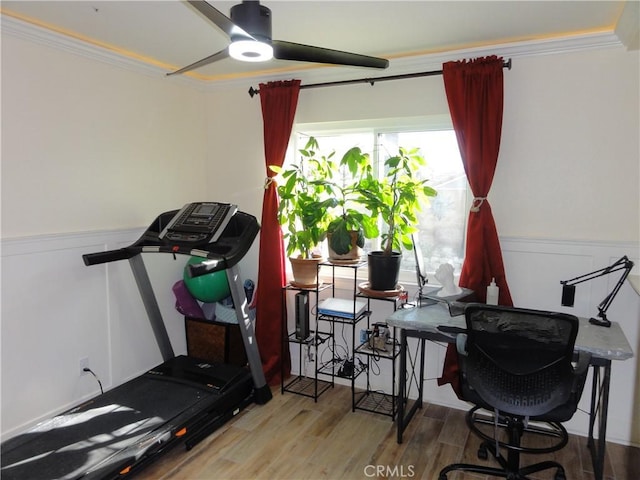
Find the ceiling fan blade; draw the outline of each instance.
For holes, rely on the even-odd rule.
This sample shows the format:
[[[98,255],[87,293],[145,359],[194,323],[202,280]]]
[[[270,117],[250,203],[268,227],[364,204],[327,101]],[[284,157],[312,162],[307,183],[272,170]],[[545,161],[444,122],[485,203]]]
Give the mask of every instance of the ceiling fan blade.
[[[205,1],[194,1],[190,0],[187,2],[195,8],[225,33],[230,39],[237,40],[245,39],[248,40],[256,40],[255,38],[232,22],[229,18],[207,2]]]
[[[226,48],[216,53],[198,61],[192,64],[182,68],[176,71],[165,74],[168,76],[184,73],[191,70],[198,68],[228,57],[228,48]]]
[[[312,46],[277,40],[273,40],[272,43],[275,58],[282,60],[304,61],[318,63],[347,65],[354,66],[383,69],[388,67],[389,63],[387,59],[319,47]]]

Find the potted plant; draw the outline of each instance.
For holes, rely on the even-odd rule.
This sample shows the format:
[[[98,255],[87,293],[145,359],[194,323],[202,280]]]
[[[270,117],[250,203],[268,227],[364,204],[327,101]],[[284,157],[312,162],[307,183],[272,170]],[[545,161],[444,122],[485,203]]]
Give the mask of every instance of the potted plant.
[[[385,175],[381,178],[376,178],[371,172],[359,182],[357,187],[363,204],[371,213],[373,217],[379,218],[385,227],[381,235],[381,250],[370,252],[368,256],[369,276],[369,287],[373,290],[396,290],[402,252],[402,248],[409,250],[413,248],[411,234],[417,231],[418,220],[417,215],[421,211],[423,203],[438,193],[427,184],[428,180],[421,180],[416,177],[417,169],[427,163],[417,149],[405,149],[400,146],[398,154],[385,160]]]
[[[342,261],[357,261],[360,257],[365,238],[374,238],[379,234],[376,220],[367,213],[362,204],[359,182],[371,175],[371,165],[368,153],[363,153],[359,147],[352,147],[342,157],[338,165],[331,160],[332,154],[327,158],[327,166],[325,178],[320,181],[330,199],[331,211],[327,228],[327,237],[330,259]]]
[[[314,253],[314,249],[324,240],[328,219],[327,212],[332,202],[323,194],[324,188],[320,181],[326,174],[327,163],[325,159],[316,159],[317,142],[311,137],[305,147],[298,151],[301,155],[298,162],[294,162],[286,169],[273,165],[269,168],[281,176],[283,183],[276,188],[279,198],[278,219],[283,229],[284,237],[287,242],[287,254],[291,262],[294,279],[293,284],[302,287],[311,287],[317,285],[317,265],[322,259],[320,255]]]

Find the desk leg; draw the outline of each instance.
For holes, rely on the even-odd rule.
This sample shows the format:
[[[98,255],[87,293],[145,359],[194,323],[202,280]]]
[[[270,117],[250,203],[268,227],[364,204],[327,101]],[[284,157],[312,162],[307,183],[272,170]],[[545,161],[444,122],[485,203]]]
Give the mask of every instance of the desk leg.
[[[424,384],[424,380],[425,374],[424,376],[425,362],[425,352],[426,338],[420,338],[420,376],[418,382],[418,389],[419,393],[417,402],[418,402],[420,408],[422,408],[423,400]]]
[[[399,382],[397,424],[397,443],[401,445],[404,431],[415,413],[418,409],[422,408],[423,396],[424,363],[426,338],[418,334],[407,333],[407,330],[401,328],[400,337],[400,363]],[[408,347],[407,337],[419,338],[420,359],[419,378],[415,378],[415,362],[418,356],[416,350],[416,358],[412,362],[412,378],[417,382],[418,397],[407,411],[408,401],[408,391],[413,382],[407,383],[407,357],[410,353]]]
[[[603,476],[606,447],[606,432],[608,408],[611,367],[611,360],[604,360],[602,365],[593,365],[593,380],[591,398],[591,404],[589,425],[588,446],[591,454],[594,471],[594,476],[596,480],[602,480]],[[597,419],[598,421],[598,426],[597,430],[598,438],[594,439],[594,427]],[[598,388],[600,376],[601,368],[605,371],[602,380],[602,385]]]
[[[398,403],[398,409],[396,421],[397,421],[397,443],[402,444],[402,437],[405,426],[404,421],[404,416],[406,401],[406,370],[407,340],[406,329],[400,329],[400,357],[399,380]]]

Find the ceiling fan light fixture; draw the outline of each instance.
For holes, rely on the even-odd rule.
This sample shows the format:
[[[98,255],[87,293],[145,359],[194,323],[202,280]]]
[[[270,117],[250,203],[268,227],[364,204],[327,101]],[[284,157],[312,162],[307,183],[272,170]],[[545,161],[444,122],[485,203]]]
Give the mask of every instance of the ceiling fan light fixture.
[[[234,59],[247,62],[262,62],[270,60],[273,58],[273,48],[270,44],[263,42],[251,40],[236,40],[231,43],[228,48],[229,55]]]
[[[228,57],[245,62],[264,62],[274,58],[284,61],[296,61],[312,63],[339,65],[373,68],[388,68],[389,60],[355,53],[312,46],[279,40],[273,40],[272,33],[271,10],[261,5],[259,0],[244,0],[230,9],[230,19],[207,1],[197,0],[187,0],[189,4],[225,34],[230,43],[227,47],[220,51],[170,74],[184,73]]]

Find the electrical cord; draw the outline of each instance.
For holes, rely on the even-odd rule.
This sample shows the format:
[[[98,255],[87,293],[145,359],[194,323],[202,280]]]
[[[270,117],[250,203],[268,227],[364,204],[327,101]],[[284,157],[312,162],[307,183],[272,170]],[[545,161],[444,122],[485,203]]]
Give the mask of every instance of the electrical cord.
[[[595,388],[598,393],[598,401],[595,407],[595,411],[593,412],[594,418],[597,416],[600,409],[603,394],[604,390],[604,384],[601,380],[599,376],[598,376]],[[578,406],[577,410],[585,414],[591,416],[590,412],[579,407]]]
[[[346,325],[344,323],[342,324],[341,325],[341,336],[343,341],[343,345],[345,346],[345,350],[347,353],[348,356],[348,349],[346,346],[348,343],[345,332]]]
[[[335,336],[336,332],[333,328],[331,334],[334,338],[334,342],[329,342],[327,350],[332,354],[334,362],[342,362],[349,358],[349,351],[347,347],[347,343],[344,332],[344,324],[342,326],[341,336],[344,344],[339,343],[335,341]]]
[[[97,375],[90,369],[90,368],[87,367],[83,368],[84,373],[85,372],[91,373],[98,383],[100,388],[101,394],[104,394],[103,387],[101,382]]]
[[[370,366],[370,370],[373,375],[377,376],[381,374],[381,369],[379,364],[378,361],[380,357],[378,354],[378,356],[372,355],[371,358]]]

